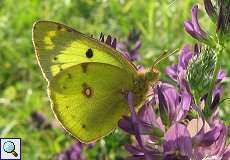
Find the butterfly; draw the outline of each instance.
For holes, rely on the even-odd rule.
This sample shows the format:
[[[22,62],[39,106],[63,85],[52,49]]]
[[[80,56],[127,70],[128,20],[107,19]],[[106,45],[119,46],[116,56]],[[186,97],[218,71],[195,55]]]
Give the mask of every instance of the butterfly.
[[[66,130],[80,141],[85,143],[89,143],[97,140],[109,134],[117,127],[117,123],[122,115],[128,114],[128,107],[127,96],[128,92],[132,92],[134,96],[134,104],[136,108],[141,105],[145,99],[150,86],[156,81],[159,73],[155,68],[141,71],[121,53],[112,47],[98,40],[77,31],[65,25],[50,21],[38,21],[33,25],[32,34],[32,39],[35,50],[37,61],[45,78],[48,83],[48,93],[51,103],[51,107],[55,116]]]

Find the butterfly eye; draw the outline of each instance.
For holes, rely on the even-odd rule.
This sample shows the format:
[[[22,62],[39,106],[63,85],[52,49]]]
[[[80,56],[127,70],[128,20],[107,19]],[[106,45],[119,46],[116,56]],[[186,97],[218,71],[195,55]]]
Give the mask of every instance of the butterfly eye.
[[[92,58],[93,56],[93,52],[91,48],[87,50],[86,53],[85,53],[87,58]]]

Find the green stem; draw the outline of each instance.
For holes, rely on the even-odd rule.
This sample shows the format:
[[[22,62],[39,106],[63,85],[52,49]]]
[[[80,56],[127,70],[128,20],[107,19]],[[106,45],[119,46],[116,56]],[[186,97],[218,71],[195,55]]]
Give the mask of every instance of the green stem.
[[[204,114],[206,118],[209,118],[211,114],[210,106],[212,102],[212,95],[215,88],[215,84],[218,76],[218,72],[220,68],[220,56],[223,50],[223,47],[220,45],[218,45],[216,50],[217,50],[216,58],[215,69],[214,67],[213,77],[209,88],[208,95],[205,107]]]
[[[198,102],[200,101],[200,97],[197,95],[200,95],[196,92],[193,93],[194,97],[194,101],[195,105],[199,106]]]

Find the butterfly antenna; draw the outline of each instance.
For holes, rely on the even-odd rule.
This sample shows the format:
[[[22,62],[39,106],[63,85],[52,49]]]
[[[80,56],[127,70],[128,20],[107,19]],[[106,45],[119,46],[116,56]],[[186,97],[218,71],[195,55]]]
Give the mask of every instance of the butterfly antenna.
[[[155,68],[156,65],[163,60],[169,57],[174,54],[178,51],[179,51],[179,48],[175,49],[174,51],[170,52],[167,50],[166,50],[159,56],[157,58],[154,62],[152,68]]]

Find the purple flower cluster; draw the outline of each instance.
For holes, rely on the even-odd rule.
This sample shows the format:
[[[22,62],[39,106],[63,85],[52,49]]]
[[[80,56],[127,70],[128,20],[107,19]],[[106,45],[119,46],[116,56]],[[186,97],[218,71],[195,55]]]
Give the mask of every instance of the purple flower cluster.
[[[124,116],[119,122],[119,127],[129,134],[134,135],[136,140],[132,144],[128,144],[124,147],[131,155],[127,160],[155,160],[159,159],[170,160],[230,160],[230,146],[227,142],[228,136],[228,128],[220,118],[219,113],[218,106],[221,100],[222,90],[222,85],[221,83],[226,76],[226,72],[217,68],[216,51],[220,51],[219,46],[221,45],[202,29],[198,21],[198,5],[192,6],[192,20],[184,23],[185,30],[194,38],[201,42],[193,46],[186,45],[182,48],[181,53],[178,58],[178,64],[174,64],[166,68],[166,74],[174,81],[176,85],[160,82],[151,87],[152,97],[146,100],[144,104],[137,114],[132,103],[132,93],[130,92],[128,96],[128,102],[131,114],[130,116]],[[204,0],[205,7],[206,11],[211,18],[216,17],[219,25],[219,20],[225,16],[220,13],[229,8],[226,17],[229,18],[229,11],[230,1],[218,1],[217,5],[221,6],[218,11],[220,12],[218,18],[216,9],[210,0]],[[225,30],[228,30],[228,20],[225,19]],[[201,48],[203,43],[205,49]],[[207,87],[212,87],[211,90]],[[192,68],[196,70],[191,71]],[[206,114],[207,111],[211,113]],[[218,32],[218,24],[217,29]]]
[[[34,124],[35,125],[37,129],[51,129],[53,127],[51,123],[47,121],[46,117],[41,113],[39,112],[32,112],[30,116],[30,120],[31,124]]]
[[[228,0],[216,0],[214,4],[211,0],[203,0],[206,12],[210,18],[216,25],[216,32],[218,35],[219,40],[216,40],[214,34],[212,35],[207,34],[200,26],[199,22],[198,21],[198,5],[194,5],[192,8],[192,17],[191,21],[186,21],[184,24],[185,30],[194,38],[211,46],[214,46],[215,41],[220,41],[220,43],[224,43],[221,41],[229,40],[230,30],[230,1]]]
[[[86,159],[82,156],[83,144],[81,142],[77,142],[73,144],[68,148],[64,151],[58,155],[57,154],[57,158],[55,159],[60,160],[84,160]]]
[[[131,112],[131,117],[125,116],[119,121],[119,127],[130,134],[135,135],[137,142],[134,144],[124,146],[132,155],[129,159],[132,160],[140,160],[144,159],[148,160],[159,159],[171,160],[178,159],[188,160],[192,159],[197,160],[201,160],[207,158],[212,158],[218,160],[226,160],[230,158],[230,146],[227,145],[227,137],[228,133],[227,128],[218,116],[218,112],[214,112],[211,118],[207,122],[203,116],[201,106],[197,106],[193,100],[193,96],[191,93],[188,82],[186,80],[187,69],[189,61],[196,55],[190,50],[189,46],[185,46],[182,50],[177,64],[171,66],[166,69],[166,73],[177,83],[177,87],[167,83],[158,82],[152,91],[152,98],[146,101],[142,108],[136,113],[132,104],[132,92],[129,93],[129,105]],[[220,82],[225,78],[225,73],[221,70],[219,74],[217,86],[220,86]],[[221,94],[221,87],[216,87],[215,94]],[[192,113],[196,113],[196,115],[192,117]],[[200,97],[202,102],[202,97]]]
[[[185,29],[190,35],[196,39],[204,41],[207,41],[208,40],[207,33],[205,31],[204,32],[200,26],[199,22],[198,21],[198,6],[196,5],[195,4],[192,8],[192,20],[190,21],[186,21],[184,24]]]
[[[138,30],[135,30],[135,29],[130,32],[128,37],[126,41],[122,43],[118,43],[117,46],[117,50],[123,53],[128,60],[132,61],[136,61],[140,59],[140,57],[139,50],[141,46],[140,33],[140,32],[136,31]]]

